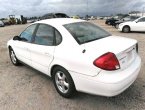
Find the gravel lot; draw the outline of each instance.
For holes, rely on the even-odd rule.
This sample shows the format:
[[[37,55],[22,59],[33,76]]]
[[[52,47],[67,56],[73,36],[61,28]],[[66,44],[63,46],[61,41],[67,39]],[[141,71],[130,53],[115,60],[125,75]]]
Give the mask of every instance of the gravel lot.
[[[78,93],[74,98],[70,99],[66,99],[62,97],[56,92],[52,82],[50,78],[49,77],[30,68],[25,66],[21,66],[17,67],[13,66],[9,59],[8,52],[6,45],[7,41],[13,37],[14,35],[18,35],[27,25],[18,25],[8,26],[0,29],[0,83],[0,110],[69,110],[100,110],[136,110],[145,110],[145,33],[123,33],[119,32],[114,28],[110,26],[104,25],[104,21],[98,20],[94,21],[91,21],[99,25],[110,32],[114,35],[117,35],[135,39],[138,40],[139,44],[139,53],[142,59],[142,67],[139,75],[136,81],[131,87],[121,94],[115,97],[110,98],[98,96],[91,95],[82,93]]]

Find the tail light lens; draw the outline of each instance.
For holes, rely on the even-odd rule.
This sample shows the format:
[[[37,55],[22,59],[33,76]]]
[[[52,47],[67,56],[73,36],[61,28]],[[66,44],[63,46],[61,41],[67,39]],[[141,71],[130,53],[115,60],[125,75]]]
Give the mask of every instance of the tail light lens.
[[[120,65],[119,62],[114,53],[109,52],[107,53],[106,53],[101,56],[94,61],[93,64],[98,67],[102,69],[112,71],[112,70],[116,70],[120,69]]]

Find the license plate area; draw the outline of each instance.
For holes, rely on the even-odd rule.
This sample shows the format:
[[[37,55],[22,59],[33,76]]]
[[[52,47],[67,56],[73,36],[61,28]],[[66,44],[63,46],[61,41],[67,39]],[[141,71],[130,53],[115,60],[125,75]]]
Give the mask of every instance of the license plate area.
[[[121,68],[124,68],[131,64],[135,58],[136,54],[136,51],[135,47],[131,47],[133,48],[130,48],[121,53],[120,59],[119,60]]]

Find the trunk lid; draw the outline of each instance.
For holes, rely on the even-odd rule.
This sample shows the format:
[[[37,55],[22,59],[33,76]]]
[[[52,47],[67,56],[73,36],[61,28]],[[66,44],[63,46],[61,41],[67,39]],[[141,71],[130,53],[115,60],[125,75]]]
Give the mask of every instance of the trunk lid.
[[[88,56],[91,52],[91,59],[94,60],[105,53],[110,52],[114,53],[116,56],[120,64],[120,68],[123,69],[127,68],[129,64],[130,65],[133,62],[137,55],[136,47],[137,41],[132,39],[121,37],[115,36],[112,36],[104,38],[98,40],[87,43],[86,43],[82,45],[81,46],[85,47],[86,51],[86,55],[88,52]]]

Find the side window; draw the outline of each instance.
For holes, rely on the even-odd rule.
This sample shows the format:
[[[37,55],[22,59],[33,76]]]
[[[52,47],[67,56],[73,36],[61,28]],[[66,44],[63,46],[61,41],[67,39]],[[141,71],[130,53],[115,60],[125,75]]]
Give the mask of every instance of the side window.
[[[145,22],[145,18],[142,18],[137,21],[139,22]]]
[[[36,24],[34,24],[28,27],[21,33],[20,37],[22,40],[23,41],[27,42],[31,42],[32,36],[33,38],[33,33],[36,27]]]
[[[55,31],[56,41],[56,45],[59,45],[60,44],[62,40],[62,36],[60,34],[56,29]]]
[[[35,44],[43,45],[52,46],[54,45],[54,28],[50,26],[44,24],[40,24],[36,33],[34,41]]]

